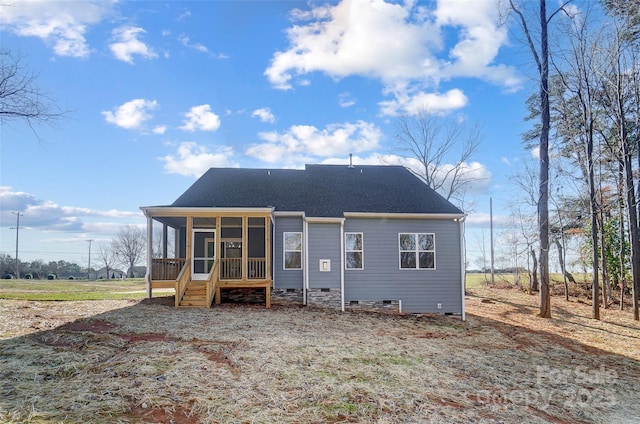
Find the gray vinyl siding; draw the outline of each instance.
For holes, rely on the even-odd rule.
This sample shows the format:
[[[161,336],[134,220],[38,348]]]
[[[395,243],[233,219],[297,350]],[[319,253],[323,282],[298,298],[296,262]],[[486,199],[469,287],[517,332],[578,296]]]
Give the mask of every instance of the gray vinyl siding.
[[[302,216],[298,217],[276,217],[275,222],[274,231],[275,243],[273,255],[274,259],[273,271],[274,277],[274,289],[303,289],[304,255],[304,235],[303,238],[303,249],[302,256],[303,260],[302,269],[298,270],[285,270],[283,267],[283,232],[303,232],[303,221]]]
[[[345,303],[358,300],[365,301],[401,300],[403,312],[415,313],[428,312],[462,314],[460,223],[454,220],[416,219],[358,219],[346,219],[344,232],[363,232],[364,270],[345,270]],[[400,269],[399,262],[398,233],[435,233],[435,244],[436,248],[435,269]],[[437,303],[442,303],[442,309],[437,309]]]
[[[340,223],[308,223],[308,256],[309,262],[308,267],[309,289],[322,288],[341,288],[341,246]],[[330,259],[330,272],[320,272],[320,260]]]

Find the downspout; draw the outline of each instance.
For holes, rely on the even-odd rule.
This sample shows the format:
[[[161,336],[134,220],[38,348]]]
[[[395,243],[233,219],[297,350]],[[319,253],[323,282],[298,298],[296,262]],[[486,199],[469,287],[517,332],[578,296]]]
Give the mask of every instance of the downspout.
[[[462,313],[461,317],[464,322],[466,320],[465,307],[466,277],[465,256],[466,255],[465,248],[465,228],[464,224],[466,216],[459,219],[460,233],[460,242],[461,264],[461,297]]]
[[[341,302],[341,311],[344,312],[345,310],[345,296],[344,292],[345,280],[345,262],[344,264],[345,258],[345,248],[344,225],[345,221],[346,220],[342,219],[340,225],[340,237],[341,241],[340,244],[341,248],[340,273]]]
[[[147,250],[147,267],[145,277],[147,296],[148,299],[152,298],[151,274],[152,266],[152,258],[153,254],[152,252],[153,248],[152,239],[152,217],[147,215],[147,232],[146,236]]]
[[[303,305],[307,306],[307,291],[309,282],[308,265],[308,223],[305,216],[303,219],[303,234],[304,252],[303,275]]]
[[[275,289],[275,252],[276,244],[275,240],[276,236],[276,229],[275,220],[273,216],[273,208],[270,217],[271,244],[271,252],[270,256],[271,264],[271,273],[270,277],[272,280],[272,289],[276,290]]]

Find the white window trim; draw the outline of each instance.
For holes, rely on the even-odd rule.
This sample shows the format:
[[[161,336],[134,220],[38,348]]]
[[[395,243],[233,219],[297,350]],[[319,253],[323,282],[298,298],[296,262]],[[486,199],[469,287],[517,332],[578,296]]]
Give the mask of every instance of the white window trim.
[[[398,265],[400,270],[421,270],[425,271],[436,270],[437,263],[436,262],[436,250],[436,242],[435,233],[423,233],[407,232],[398,233]],[[416,236],[416,249],[412,251],[416,254],[416,267],[412,268],[402,268],[402,252],[412,252],[409,250],[401,250],[400,239],[402,234],[410,234]],[[433,252],[434,258],[434,263],[432,268],[419,268],[419,252]],[[431,235],[433,239],[433,250],[420,250],[419,247],[419,239],[418,241],[420,235]]]
[[[283,233],[283,239],[282,237],[283,245],[283,256],[282,260],[283,260],[282,266],[283,270],[287,271],[292,270],[303,270],[303,262],[304,262],[302,254],[303,254],[303,233],[296,231],[287,231]],[[286,242],[285,242],[287,234],[299,234],[301,243],[299,252],[301,257],[300,266],[299,268],[286,268],[286,252],[298,252],[298,250],[287,250],[286,247]]]
[[[362,232],[344,232],[345,259],[345,270],[356,271],[364,270],[365,267],[364,262],[364,237]],[[348,250],[346,246],[346,239],[347,235],[357,235],[359,234],[361,238],[361,244],[362,250]],[[353,252],[361,252],[361,267],[357,268],[348,268],[347,265],[348,263],[347,258],[347,254]]]

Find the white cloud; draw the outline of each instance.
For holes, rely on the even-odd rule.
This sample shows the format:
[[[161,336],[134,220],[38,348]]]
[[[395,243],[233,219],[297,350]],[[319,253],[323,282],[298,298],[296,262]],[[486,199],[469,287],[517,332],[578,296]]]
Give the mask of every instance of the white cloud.
[[[347,92],[344,92],[340,94],[338,99],[338,103],[340,107],[347,108],[352,106],[356,104],[356,100],[351,94]]]
[[[246,154],[257,158],[264,162],[271,163],[285,162],[290,163],[303,163],[314,158],[325,158],[334,155],[347,155],[353,153],[371,151],[377,148],[382,135],[381,130],[373,124],[362,121],[354,123],[338,123],[329,125],[324,129],[319,129],[313,126],[301,125],[292,126],[286,132],[282,133],[276,131],[259,133],[259,137],[265,142],[261,144],[255,144],[246,149]]]
[[[265,107],[265,108],[258,109],[254,111],[253,112],[251,116],[253,117],[257,117],[262,121],[260,122],[274,123],[275,121],[275,117],[271,111],[270,108]]]
[[[133,64],[134,62],[133,56],[138,55],[147,59],[153,59],[159,56],[149,47],[143,42],[138,39],[139,36],[145,33],[144,29],[139,27],[124,26],[114,29],[112,32],[112,37],[113,41],[109,47],[112,52],[117,59],[128,63]]]
[[[152,131],[154,134],[161,135],[165,134],[166,130],[167,130],[167,126],[163,125],[160,125],[153,128]]]
[[[516,76],[513,68],[498,64],[493,64],[500,47],[508,43],[508,26],[499,24],[499,14],[495,4],[487,1],[475,2],[472,8],[467,0],[439,1],[435,14],[440,25],[459,28],[459,40],[449,53],[450,61],[445,62],[442,71],[443,75],[470,77],[477,77],[505,87],[509,89],[519,88],[521,84],[520,78]]]
[[[291,88],[293,77],[317,71],[325,73],[334,78],[341,78],[351,75],[358,75],[380,79],[388,85],[399,79],[410,79],[424,77],[434,74],[437,69],[436,62],[430,49],[437,48],[440,43],[438,28],[416,13],[410,2],[408,5],[393,4],[378,0],[367,1],[346,0],[336,5],[330,4],[313,8],[308,12],[294,11],[291,18],[306,22],[292,26],[286,32],[291,47],[285,51],[276,52],[265,74],[274,87],[284,89]]]
[[[231,159],[235,154],[231,147],[220,147],[213,153],[209,152],[209,149],[194,142],[182,142],[178,148],[175,155],[169,155],[159,158],[164,164],[164,169],[166,173],[188,176],[199,177],[211,167],[238,167],[239,165]]]
[[[146,121],[152,118],[152,116],[149,112],[157,108],[158,106],[157,102],[144,99],[134,99],[117,107],[112,111],[101,111],[106,121],[123,128],[130,129],[138,128]]]
[[[388,3],[382,0],[344,0],[337,4],[330,3],[307,11],[296,10],[290,15],[295,24],[285,31],[290,45],[286,50],[275,52],[270,64],[264,73],[274,88],[289,89],[295,84],[302,85],[310,83],[305,76],[318,71],[336,79],[355,75],[378,80],[384,85],[384,94],[393,95],[396,99],[381,104],[384,113],[395,112],[401,107],[412,109],[412,103],[423,103],[425,96],[443,96],[436,91],[440,82],[457,77],[470,77],[488,81],[509,90],[520,88],[521,80],[514,68],[495,62],[500,48],[508,43],[507,26],[500,25],[497,9],[491,1],[477,1],[471,8],[468,0],[438,1],[434,9],[429,9],[420,2],[408,1],[402,4]],[[437,109],[443,112],[449,108],[463,107],[466,102],[453,102],[447,107]],[[452,47],[447,47],[445,40],[457,35],[458,39]],[[463,93],[456,88],[449,93]]]
[[[189,112],[185,113],[186,118],[183,122],[184,126],[179,127],[185,131],[193,132],[197,130],[204,131],[215,131],[219,128],[221,123],[219,116],[212,112],[209,104],[201,105],[192,107]]]
[[[181,34],[178,38],[178,39],[183,46],[193,49],[199,52],[206,53],[208,52],[208,48],[205,46],[199,43],[190,43],[190,39],[187,35]]]
[[[452,89],[443,94],[437,93],[430,93],[420,92],[415,94],[403,93],[399,93],[394,100],[380,102],[381,113],[388,116],[407,115],[416,115],[422,113],[437,115],[443,115],[466,106],[468,99],[464,93],[458,89]]]
[[[46,230],[71,231],[86,231],[86,224],[82,218],[91,218],[126,219],[137,218],[141,216],[140,212],[134,212],[114,210],[96,210],[88,208],[72,206],[62,206],[50,200],[43,200],[32,194],[23,192],[15,191],[9,186],[0,186],[0,221],[3,226],[14,225],[16,216],[11,213],[17,211],[21,212],[20,226],[27,228],[40,228]]]
[[[8,30],[19,36],[34,37],[40,38],[53,47],[54,53],[60,56],[81,57],[89,56],[91,50],[86,41],[85,35],[91,25],[97,24],[112,13],[114,1],[100,1],[64,2],[42,1],[12,1],[1,5],[0,22],[0,30]]]

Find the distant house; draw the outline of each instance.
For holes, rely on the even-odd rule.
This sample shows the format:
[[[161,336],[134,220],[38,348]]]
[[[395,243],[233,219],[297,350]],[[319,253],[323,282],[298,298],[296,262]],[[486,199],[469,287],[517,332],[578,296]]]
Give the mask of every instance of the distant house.
[[[118,269],[112,268],[108,268],[104,267],[94,272],[96,276],[92,276],[92,278],[99,279],[120,279],[127,274]]]
[[[213,302],[219,303],[226,292],[251,296],[259,289],[267,306],[274,300],[328,306],[343,310],[351,308],[388,308],[411,313],[440,313],[464,316],[464,213],[430,188],[403,166],[361,166],[307,165],[304,170],[271,169],[210,169],[171,205],[141,208],[147,218],[147,245],[153,245],[154,226],[163,227],[164,253],[160,259],[147,257],[147,284],[149,297],[153,288],[168,287],[176,289],[176,306],[210,307]],[[166,257],[168,228],[174,228],[176,257]]]

